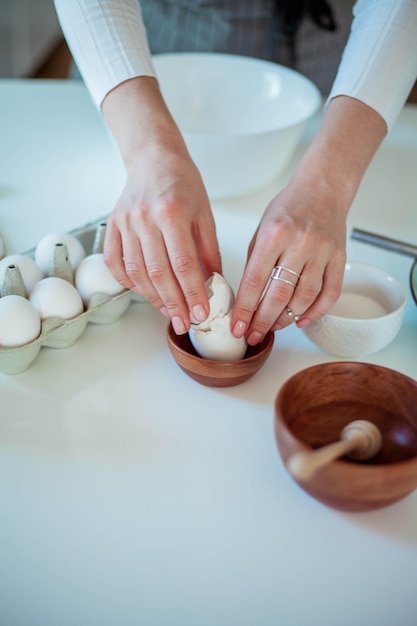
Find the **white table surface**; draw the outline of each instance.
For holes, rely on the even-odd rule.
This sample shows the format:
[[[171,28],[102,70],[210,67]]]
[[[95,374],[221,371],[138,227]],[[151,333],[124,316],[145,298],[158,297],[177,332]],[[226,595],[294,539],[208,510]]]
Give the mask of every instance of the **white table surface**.
[[[0,375],[0,618],[1,626],[206,626],[353,626],[417,626],[417,491],[393,506],[369,513],[345,513],[328,508],[308,496],[290,479],[278,455],[273,432],[273,402],[281,383],[301,368],[336,359],[316,349],[295,326],[277,334],[272,356],[257,377],[235,388],[210,389],[193,382],[174,363],[165,344],[165,319],[148,304],[134,303],[116,324],[105,326],[90,324],[75,345],[65,350],[43,348],[33,365],[22,375]],[[123,169],[110,137],[80,82],[4,81],[0,81],[0,225],[9,253],[29,250],[47,232],[73,229],[110,212],[124,181]],[[350,213],[349,224],[417,244],[417,108],[407,106],[370,167]],[[236,288],[245,261],[246,247],[271,193],[283,184],[283,179],[252,196],[214,204],[225,274]],[[410,296],[402,329],[390,347],[364,360],[391,367],[417,379],[417,310]],[[370,262],[390,271],[407,285],[412,259],[349,240],[348,259]],[[300,153],[317,128],[317,118],[308,127]]]

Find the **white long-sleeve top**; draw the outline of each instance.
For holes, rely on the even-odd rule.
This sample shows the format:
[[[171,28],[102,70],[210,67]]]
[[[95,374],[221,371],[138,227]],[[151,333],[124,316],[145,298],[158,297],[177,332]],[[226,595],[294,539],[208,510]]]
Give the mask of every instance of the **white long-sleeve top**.
[[[417,0],[358,0],[354,6],[352,27],[328,101],[337,95],[345,95],[359,99],[377,111],[387,123],[388,129],[392,126],[404,104],[417,76]],[[107,93],[126,80],[139,76],[155,76],[150,50],[138,0],[55,0],[55,5],[62,29],[75,61],[96,105],[100,107]]]
[[[392,126],[403,106],[417,77],[417,0],[358,0],[353,9],[353,20],[351,30],[328,101],[337,95],[346,95],[359,99],[377,111],[386,121],[388,128]]]

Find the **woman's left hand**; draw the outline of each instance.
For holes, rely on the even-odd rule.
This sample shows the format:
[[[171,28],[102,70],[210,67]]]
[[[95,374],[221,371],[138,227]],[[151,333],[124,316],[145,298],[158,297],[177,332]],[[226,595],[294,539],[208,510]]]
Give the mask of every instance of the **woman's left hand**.
[[[250,244],[247,263],[237,295],[232,317],[232,332],[237,337],[246,335],[249,344],[254,345],[260,342],[268,331],[284,328],[294,321],[301,327],[321,318],[333,305],[340,294],[346,259],[346,221],[347,215],[365,172],[387,131],[387,124],[376,111],[359,100],[346,96],[338,96],[331,100],[327,108],[319,131],[295,170],[289,185],[271,201]]]
[[[250,244],[247,265],[237,295],[233,313],[232,326],[234,334],[247,336],[249,344],[254,345],[260,342],[268,331],[282,329],[294,321],[301,327],[320,318],[333,306],[339,295],[345,267],[346,223],[344,210],[335,208],[334,198],[322,189],[313,192],[312,187],[294,182],[275,197],[267,208],[259,226]]]

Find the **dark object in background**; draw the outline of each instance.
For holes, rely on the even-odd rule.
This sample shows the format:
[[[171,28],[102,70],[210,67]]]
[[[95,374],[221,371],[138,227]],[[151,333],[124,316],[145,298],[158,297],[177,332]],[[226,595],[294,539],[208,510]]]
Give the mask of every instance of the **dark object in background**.
[[[273,11],[273,21],[271,43],[273,52],[282,42],[287,50],[290,64],[293,66],[297,63],[297,33],[302,22],[307,15],[319,28],[330,31],[335,31],[337,27],[336,24],[333,11],[329,3],[325,0],[275,0]]]

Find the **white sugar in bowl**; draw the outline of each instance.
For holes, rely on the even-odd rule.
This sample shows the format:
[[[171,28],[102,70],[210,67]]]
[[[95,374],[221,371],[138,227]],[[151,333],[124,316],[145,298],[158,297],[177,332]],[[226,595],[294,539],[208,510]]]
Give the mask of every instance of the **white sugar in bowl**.
[[[406,289],[396,278],[379,268],[361,263],[350,262],[346,264],[344,278],[340,297],[328,314],[319,320],[302,329],[304,333],[312,343],[332,355],[349,358],[358,358],[380,351],[392,342],[400,330],[407,299]]]

